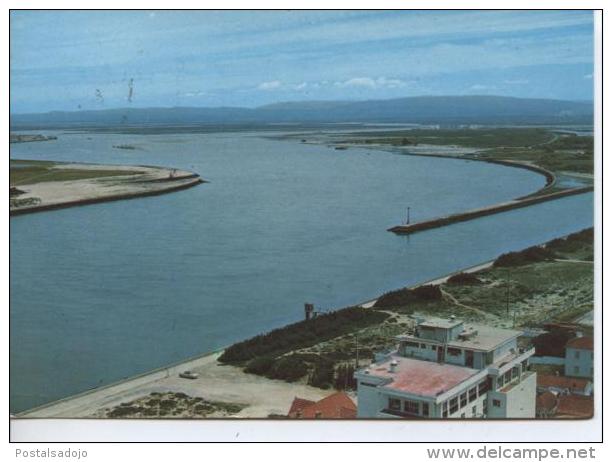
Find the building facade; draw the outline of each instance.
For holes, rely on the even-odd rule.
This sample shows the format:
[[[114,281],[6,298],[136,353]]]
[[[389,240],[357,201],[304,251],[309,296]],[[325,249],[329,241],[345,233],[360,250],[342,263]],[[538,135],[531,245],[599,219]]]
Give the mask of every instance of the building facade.
[[[593,341],[592,337],[579,336],[568,341],[565,350],[565,375],[569,377],[587,377],[592,378],[594,374],[593,365],[594,364]]]
[[[418,319],[413,333],[397,336],[398,346],[396,351],[377,358],[373,364],[354,373],[358,388],[358,418],[534,418],[536,406],[536,374],[529,370],[529,358],[535,353],[533,348],[519,349],[517,340],[522,332],[485,326],[467,325],[458,319]]]

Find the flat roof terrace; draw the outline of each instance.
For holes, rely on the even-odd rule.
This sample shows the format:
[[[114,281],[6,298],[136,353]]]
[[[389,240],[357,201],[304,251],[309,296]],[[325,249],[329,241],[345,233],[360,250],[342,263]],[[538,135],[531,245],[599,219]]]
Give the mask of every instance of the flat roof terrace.
[[[490,351],[502,344],[523,334],[523,332],[515,330],[496,328],[484,325],[465,324],[463,333],[459,338],[446,342],[445,344],[452,347],[486,351]],[[444,342],[434,340],[420,337],[413,335],[404,334],[396,337],[397,340],[409,340],[418,342],[438,344],[444,344]]]
[[[454,388],[482,371],[470,368],[448,364],[421,360],[392,355],[389,359],[377,364],[370,365],[367,375],[389,381],[380,386],[389,389],[426,398],[434,398]],[[391,361],[396,361],[395,373],[390,371]]]

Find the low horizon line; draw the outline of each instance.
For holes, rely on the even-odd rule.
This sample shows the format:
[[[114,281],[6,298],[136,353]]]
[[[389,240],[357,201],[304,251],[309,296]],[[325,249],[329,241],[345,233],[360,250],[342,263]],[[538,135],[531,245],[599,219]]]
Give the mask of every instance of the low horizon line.
[[[130,109],[135,110],[158,109],[236,109],[255,110],[266,107],[283,104],[326,103],[352,103],[382,101],[390,101],[403,99],[420,98],[476,98],[480,97],[531,100],[540,100],[566,102],[590,104],[594,104],[594,99],[581,99],[577,100],[556,98],[536,97],[528,97],[501,95],[488,95],[484,94],[466,95],[455,94],[439,95],[434,95],[422,94],[424,95],[403,96],[391,98],[345,99],[324,99],[302,100],[283,100],[251,107],[247,106],[231,106],[227,105],[215,106],[142,106],[136,107],[122,106],[92,109],[87,109],[65,110],[54,109],[41,112],[12,112],[9,107],[9,115],[28,115],[39,114],[64,113],[93,112]]]

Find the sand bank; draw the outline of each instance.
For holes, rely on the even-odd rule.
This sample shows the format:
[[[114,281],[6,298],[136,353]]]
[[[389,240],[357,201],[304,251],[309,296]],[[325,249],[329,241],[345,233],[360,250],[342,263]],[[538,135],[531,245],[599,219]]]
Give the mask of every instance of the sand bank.
[[[59,163],[49,168],[46,174],[37,178],[33,178],[32,183],[15,185],[22,193],[10,200],[10,215],[15,215],[86,204],[160,194],[190,187],[203,182],[198,174],[182,170],[167,168],[144,166],[126,166],[68,163]],[[93,177],[80,179],[49,181],[60,170],[64,173],[73,170],[80,172],[88,171],[89,176],[97,171],[101,172],[99,177]],[[109,171],[113,171],[113,175],[104,174]]]

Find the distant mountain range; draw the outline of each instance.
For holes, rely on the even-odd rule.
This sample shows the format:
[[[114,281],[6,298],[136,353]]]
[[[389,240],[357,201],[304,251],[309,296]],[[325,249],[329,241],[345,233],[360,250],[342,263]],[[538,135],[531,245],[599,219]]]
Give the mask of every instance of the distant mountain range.
[[[103,110],[64,112],[57,111],[33,114],[11,114],[11,129],[69,127],[139,125],[249,124],[290,123],[348,123],[352,122],[395,123],[459,124],[472,123],[482,124],[559,123],[573,123],[590,124],[593,120],[593,102],[519,98],[495,96],[421,96],[382,100],[352,101],[313,101],[276,103],[255,108],[225,107],[124,108]]]

